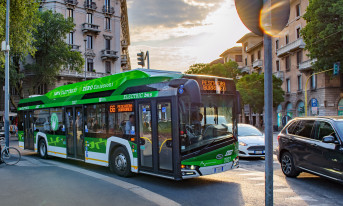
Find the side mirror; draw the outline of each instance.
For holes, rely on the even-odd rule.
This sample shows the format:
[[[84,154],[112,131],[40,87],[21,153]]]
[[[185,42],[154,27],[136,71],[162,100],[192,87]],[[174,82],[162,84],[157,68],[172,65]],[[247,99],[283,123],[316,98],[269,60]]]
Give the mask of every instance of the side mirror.
[[[337,140],[336,142],[335,137],[331,136],[324,136],[322,140],[322,142],[327,143],[337,143]]]

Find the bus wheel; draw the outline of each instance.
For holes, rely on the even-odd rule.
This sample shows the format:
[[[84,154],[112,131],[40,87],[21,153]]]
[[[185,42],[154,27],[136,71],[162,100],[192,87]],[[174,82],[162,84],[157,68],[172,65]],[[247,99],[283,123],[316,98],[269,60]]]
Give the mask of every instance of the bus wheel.
[[[46,143],[44,139],[40,139],[39,141],[38,150],[39,156],[44,159],[46,159],[48,155],[47,154],[47,147]]]
[[[126,150],[122,147],[118,147],[118,148],[114,150],[110,157],[110,170],[114,172],[118,175],[124,177],[128,177],[132,175],[131,170],[131,165],[130,158]]]

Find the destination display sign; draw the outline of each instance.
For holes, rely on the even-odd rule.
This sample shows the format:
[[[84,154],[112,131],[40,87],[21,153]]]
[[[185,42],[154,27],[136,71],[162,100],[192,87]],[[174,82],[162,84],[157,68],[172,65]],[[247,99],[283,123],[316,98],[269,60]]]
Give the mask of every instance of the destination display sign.
[[[210,93],[221,94],[235,92],[236,89],[234,84],[233,80],[221,78],[214,77],[198,76],[186,76],[186,78],[192,79],[196,80],[200,88],[202,94],[203,93]]]
[[[201,80],[201,85],[199,85],[201,88],[201,90],[210,91],[215,91],[220,90],[218,91],[225,92],[226,90],[226,83],[224,81],[216,80]]]
[[[109,112],[111,113],[126,112],[132,112],[133,110],[133,104],[131,103],[127,103],[129,104],[114,104],[109,106]]]

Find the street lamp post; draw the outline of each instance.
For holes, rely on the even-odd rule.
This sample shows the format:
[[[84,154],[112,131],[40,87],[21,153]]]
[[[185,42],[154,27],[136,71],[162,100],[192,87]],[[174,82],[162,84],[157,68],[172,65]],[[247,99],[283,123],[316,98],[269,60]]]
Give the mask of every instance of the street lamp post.
[[[87,62],[87,58],[86,54],[87,46],[86,48],[87,44],[87,39],[84,39],[85,45],[85,67],[84,71],[85,75],[84,79],[86,82],[86,76]]]
[[[5,109],[5,116],[4,120],[5,130],[5,135],[6,145],[8,148],[9,144],[9,53],[10,49],[9,42],[9,16],[10,4],[10,0],[7,0],[6,13],[6,40],[5,59],[5,105],[4,103]]]

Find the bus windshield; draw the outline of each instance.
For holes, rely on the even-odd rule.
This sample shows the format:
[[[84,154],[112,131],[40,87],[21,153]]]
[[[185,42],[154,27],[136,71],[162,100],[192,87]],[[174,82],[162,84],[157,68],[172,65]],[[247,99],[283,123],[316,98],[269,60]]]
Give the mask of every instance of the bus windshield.
[[[232,127],[233,117],[233,96],[225,95],[207,94],[202,96],[202,105],[192,105],[191,101],[187,95],[180,98],[180,121],[181,149],[182,153],[191,151],[199,149],[218,140],[223,140],[221,139],[232,137],[232,133],[229,131],[233,131]]]

